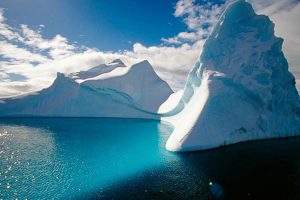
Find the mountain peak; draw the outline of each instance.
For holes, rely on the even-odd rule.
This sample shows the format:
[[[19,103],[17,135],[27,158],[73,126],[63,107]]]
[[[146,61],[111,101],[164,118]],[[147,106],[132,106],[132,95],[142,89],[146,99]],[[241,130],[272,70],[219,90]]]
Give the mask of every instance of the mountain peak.
[[[121,59],[116,59],[111,62],[108,64],[114,64],[125,65]]]

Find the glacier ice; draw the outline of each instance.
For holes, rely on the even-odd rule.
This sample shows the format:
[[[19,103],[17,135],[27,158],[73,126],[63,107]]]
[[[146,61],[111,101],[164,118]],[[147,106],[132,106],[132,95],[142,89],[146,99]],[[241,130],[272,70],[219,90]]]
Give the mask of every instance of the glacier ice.
[[[162,120],[170,122],[174,125],[174,130],[167,142],[166,149],[173,151],[180,151],[203,150],[244,141],[269,138],[292,136],[300,134],[300,105],[299,96],[295,87],[295,80],[293,76],[288,70],[288,64],[281,49],[283,40],[274,35],[274,25],[267,16],[256,14],[251,5],[243,0],[239,0],[229,5],[214,28],[211,34],[205,42],[201,56],[190,73],[182,96],[178,104],[168,112],[164,113]]]
[[[167,83],[159,78],[148,61],[143,61],[128,68],[121,60],[117,59],[110,63],[97,66],[88,70],[75,73],[68,75],[57,73],[57,78],[51,86],[35,94],[31,94],[26,96],[18,96],[13,98],[3,99],[0,104],[0,116],[36,116],[59,117],[109,117],[132,118],[145,118],[158,119],[161,117],[156,114],[159,107],[173,92]]]

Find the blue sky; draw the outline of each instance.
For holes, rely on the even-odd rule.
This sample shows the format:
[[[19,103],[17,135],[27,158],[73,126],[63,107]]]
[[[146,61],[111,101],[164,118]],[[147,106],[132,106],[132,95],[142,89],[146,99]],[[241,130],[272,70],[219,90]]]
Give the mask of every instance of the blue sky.
[[[20,94],[39,90],[50,85],[56,76],[56,72],[68,73],[85,69],[120,58],[128,65],[147,59],[153,66],[158,75],[168,82],[176,92],[184,86],[186,76],[199,56],[206,37],[229,1],[221,0],[146,0],[142,1],[122,0],[55,0],[48,1],[44,0],[0,0],[0,97]],[[300,30],[296,25],[300,16],[300,5],[299,0],[249,0],[253,5],[257,13],[268,15],[276,24],[275,30],[277,35],[285,39],[283,49],[296,79],[300,79],[300,61],[299,57],[300,39],[299,40]]]
[[[70,40],[89,47],[95,47],[101,50],[115,50],[132,49],[132,44],[137,42],[142,43],[147,46],[154,45],[159,45],[161,42],[161,38],[169,38],[185,30],[186,26],[181,20],[173,15],[177,0],[145,0],[141,1],[123,0],[104,1],[90,0],[54,0],[48,1],[42,0],[31,0],[27,1],[19,0],[1,0],[0,7],[5,8],[6,17],[9,24],[16,26],[19,24],[26,24],[33,28],[38,28],[41,24],[45,26],[43,30],[43,36],[46,38],[52,38],[58,33],[66,37]],[[213,0],[212,4],[223,4],[225,0]],[[197,4],[207,5],[207,1],[197,1]]]
[[[36,0],[25,1],[19,0],[5,0],[0,2],[0,7],[5,8],[8,23],[14,26],[21,24],[26,24],[33,28],[38,28],[40,24],[44,24],[43,35],[46,38],[52,38],[58,33],[66,37],[71,41],[76,41],[80,44],[105,50],[109,50],[132,49],[132,43],[139,42],[148,45],[159,45],[162,37],[170,37],[181,31],[185,30],[185,24],[173,15],[174,7],[177,1],[165,0],[167,1],[155,0],[136,1],[128,0],[103,1],[91,0],[67,0],[63,1],[59,0],[44,1]]]

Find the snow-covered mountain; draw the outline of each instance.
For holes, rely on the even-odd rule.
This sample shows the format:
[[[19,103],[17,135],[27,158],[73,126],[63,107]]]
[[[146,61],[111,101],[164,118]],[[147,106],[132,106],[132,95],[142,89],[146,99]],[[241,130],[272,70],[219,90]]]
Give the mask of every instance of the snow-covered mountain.
[[[2,103],[0,103],[0,116],[55,116],[64,117],[68,116],[73,117],[114,117],[151,118],[157,119],[160,117],[155,114],[162,103],[168,98],[172,91],[168,84],[159,78],[148,61],[144,61],[128,67],[120,60],[115,60],[111,63],[101,65],[88,70],[70,74],[67,76],[61,73],[57,73],[57,78],[51,86],[35,94],[6,99],[2,99]]]
[[[299,96],[295,87],[295,80],[293,76],[288,70],[288,64],[281,49],[283,40],[274,35],[274,25],[266,15],[256,15],[251,5],[243,0],[232,3],[226,10],[205,43],[201,56],[190,73],[181,100],[170,112],[166,113],[163,119],[174,124],[175,128],[166,145],[167,149],[173,151],[183,151],[207,149],[229,144],[250,140],[300,135],[300,105]]]

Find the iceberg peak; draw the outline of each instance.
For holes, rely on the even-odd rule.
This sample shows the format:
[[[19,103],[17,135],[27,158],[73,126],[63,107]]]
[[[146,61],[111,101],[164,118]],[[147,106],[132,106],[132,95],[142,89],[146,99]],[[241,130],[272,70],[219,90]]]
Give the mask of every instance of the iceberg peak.
[[[156,76],[158,77],[153,67],[148,60],[144,60],[140,62],[135,64],[131,67],[130,71],[138,71],[135,73],[139,73],[146,72],[148,74],[152,74],[152,76]]]
[[[112,64],[116,64],[125,66],[125,65],[121,59],[116,59],[111,62],[109,63]]]
[[[54,81],[53,85],[62,84],[60,83],[67,82],[71,82],[69,81],[73,82],[75,81],[71,80],[73,79],[67,76],[63,73],[59,72],[57,72],[57,76],[55,80]]]
[[[174,151],[202,150],[249,140],[291,136],[300,134],[300,109],[299,96],[295,87],[295,80],[293,76],[288,70],[288,64],[282,51],[283,39],[274,36],[274,25],[268,17],[263,15],[256,15],[250,3],[240,0],[229,5],[220,18],[213,31],[204,44],[202,54],[189,75],[182,98],[175,108],[165,115],[165,120],[174,124],[175,128],[166,145],[167,149]]]
[[[65,74],[60,72],[57,72],[57,78],[64,78],[65,76]]]
[[[142,61],[137,63],[132,66],[135,67],[142,67],[149,68],[153,69],[152,65],[150,64],[148,60],[144,60]]]

